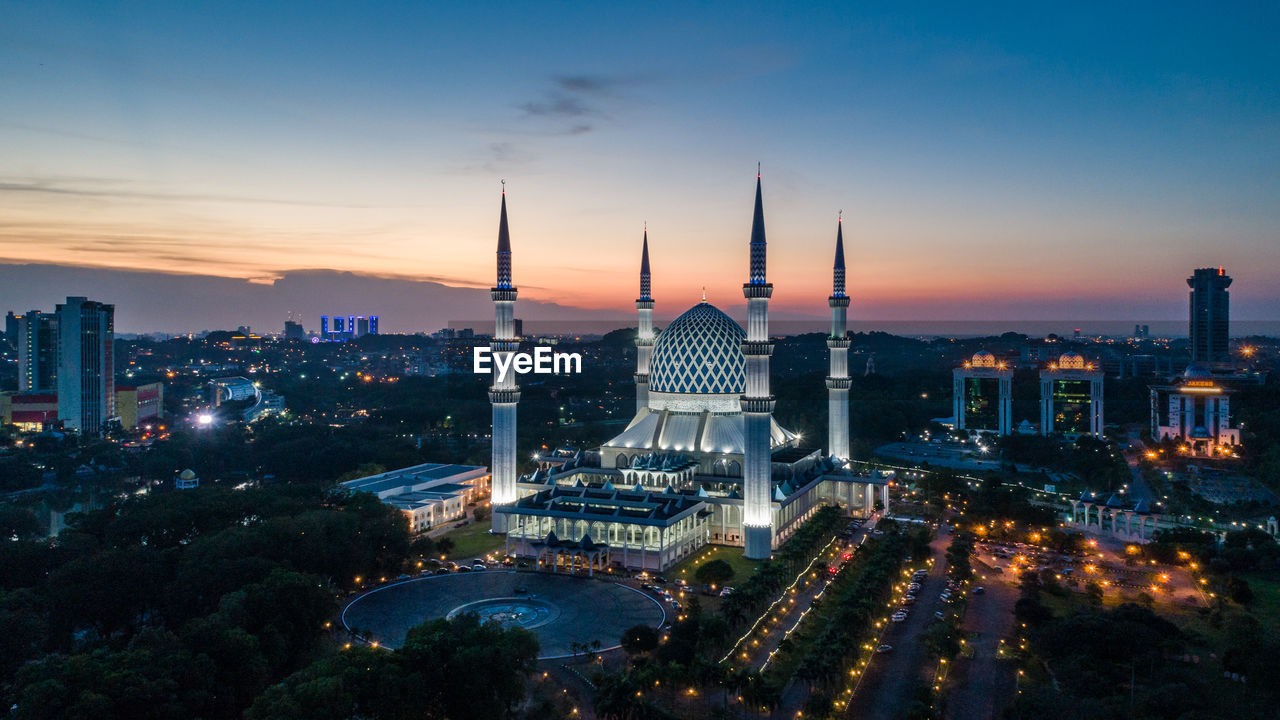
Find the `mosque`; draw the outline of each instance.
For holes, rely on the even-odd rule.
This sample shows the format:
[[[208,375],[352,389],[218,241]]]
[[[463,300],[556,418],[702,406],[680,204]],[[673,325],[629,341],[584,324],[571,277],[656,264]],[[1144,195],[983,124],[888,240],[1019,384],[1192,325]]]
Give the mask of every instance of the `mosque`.
[[[847,307],[842,229],[838,221],[831,297],[830,369],[827,381],[830,420],[827,450],[803,445],[802,437],[776,423],[768,368],[773,347],[768,332],[767,250],[761,184],[758,174],[749,249],[749,273],[743,288],[748,307],[747,329],[705,300],[682,313],[660,333],[654,330],[648,242],[645,231],[640,266],[635,415],[621,433],[592,450],[562,449],[536,456],[537,468],[531,475],[516,475],[516,410],[520,395],[514,373],[508,373],[488,389],[493,411],[493,532],[505,534],[507,553],[534,559],[553,570],[601,570],[607,568],[664,570],[708,544],[742,547],[746,558],[765,559],[823,505],[838,505],[854,515],[867,516],[876,510],[876,489],[887,513],[892,475],[854,473],[849,467],[849,399]],[[496,322],[491,348],[494,355],[519,350],[513,322],[517,289],[512,283],[510,237],[504,191],[499,224],[496,286],[491,290]]]

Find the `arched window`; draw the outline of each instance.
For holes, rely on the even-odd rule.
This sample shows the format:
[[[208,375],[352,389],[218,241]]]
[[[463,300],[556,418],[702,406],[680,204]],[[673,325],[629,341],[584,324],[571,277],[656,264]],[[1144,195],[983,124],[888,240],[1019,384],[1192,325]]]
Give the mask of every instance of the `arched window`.
[[[626,468],[630,466],[630,461],[628,457],[624,454],[619,453],[616,457],[615,463],[615,467],[620,469],[622,468]]]
[[[742,469],[741,465],[738,461],[734,460],[728,462],[727,469],[727,474],[732,477],[738,477],[742,475]]]

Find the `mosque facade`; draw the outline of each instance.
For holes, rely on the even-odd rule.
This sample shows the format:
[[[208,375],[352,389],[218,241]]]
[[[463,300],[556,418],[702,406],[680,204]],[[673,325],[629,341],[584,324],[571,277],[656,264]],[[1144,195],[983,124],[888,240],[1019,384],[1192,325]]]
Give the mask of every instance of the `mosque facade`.
[[[829,448],[805,446],[800,435],[780,425],[773,416],[775,400],[768,385],[772,347],[768,330],[768,305],[773,286],[767,281],[767,251],[761,182],[758,175],[749,245],[748,277],[743,286],[749,316],[746,329],[705,299],[677,317],[659,333],[654,330],[648,238],[644,233],[639,283],[635,414],[622,432],[593,449],[562,448],[536,457],[537,470],[521,477],[515,473],[515,405],[520,396],[512,378],[489,389],[493,410],[493,532],[506,534],[507,553],[535,559],[541,564],[592,571],[608,567],[662,571],[708,544],[742,547],[746,558],[765,559],[823,505],[837,505],[858,516],[870,516],[879,502],[887,512],[892,475],[852,472],[848,462],[848,345],[842,228],[838,225],[831,297],[830,374],[825,380],[829,398]],[[516,296],[510,272],[511,249],[504,193],[499,235],[498,282],[492,293],[498,325],[492,352],[515,352],[518,342],[508,326]]]

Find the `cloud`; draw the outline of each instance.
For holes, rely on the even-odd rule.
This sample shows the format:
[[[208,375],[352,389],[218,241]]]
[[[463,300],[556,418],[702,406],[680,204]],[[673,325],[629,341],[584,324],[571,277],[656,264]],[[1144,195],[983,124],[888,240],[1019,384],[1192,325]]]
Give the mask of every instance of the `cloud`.
[[[313,207],[327,207],[361,209],[384,209],[388,206],[368,205],[249,196],[191,193],[172,193],[130,189],[127,179],[91,178],[25,177],[21,178],[0,180],[0,194],[21,194],[54,195],[97,198],[179,202],[243,203]]]
[[[552,76],[550,85],[540,97],[521,103],[518,107],[524,112],[523,119],[542,121],[551,125],[553,133],[569,135],[582,135],[595,129],[597,121],[611,119],[610,114],[605,109],[605,104],[617,104],[619,90],[637,83],[638,79],[631,77],[582,74]]]

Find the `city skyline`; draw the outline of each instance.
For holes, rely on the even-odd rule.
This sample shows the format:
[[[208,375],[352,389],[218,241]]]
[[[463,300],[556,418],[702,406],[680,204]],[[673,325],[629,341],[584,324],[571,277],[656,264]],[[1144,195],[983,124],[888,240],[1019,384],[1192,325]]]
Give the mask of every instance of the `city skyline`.
[[[675,15],[510,8],[436,9],[388,6],[378,15],[275,4],[246,11],[149,6],[126,10],[71,4],[9,8],[1,38],[0,131],[0,278],[10,285],[23,263],[138,271],[239,279],[207,291],[212,300],[307,271],[327,270],[481,290],[488,288],[499,179],[506,179],[524,299],[625,316],[631,303],[642,225],[649,226],[657,314],[672,318],[706,286],[711,300],[733,307],[744,266],[731,253],[748,235],[751,173],[760,160],[769,190],[777,313],[822,318],[825,298],[811,292],[813,274],[829,266],[836,211],[844,210],[853,329],[860,320],[1178,319],[1186,303],[1177,287],[1191,268],[1224,265],[1238,280],[1232,300],[1239,319],[1280,318],[1280,266],[1272,249],[1279,233],[1276,50],[1266,39],[1273,8],[1205,18],[1188,9],[1075,10],[1066,17],[950,15],[945,10],[909,20],[875,9],[812,8],[784,16],[719,4]],[[95,288],[50,291],[112,298]]]

